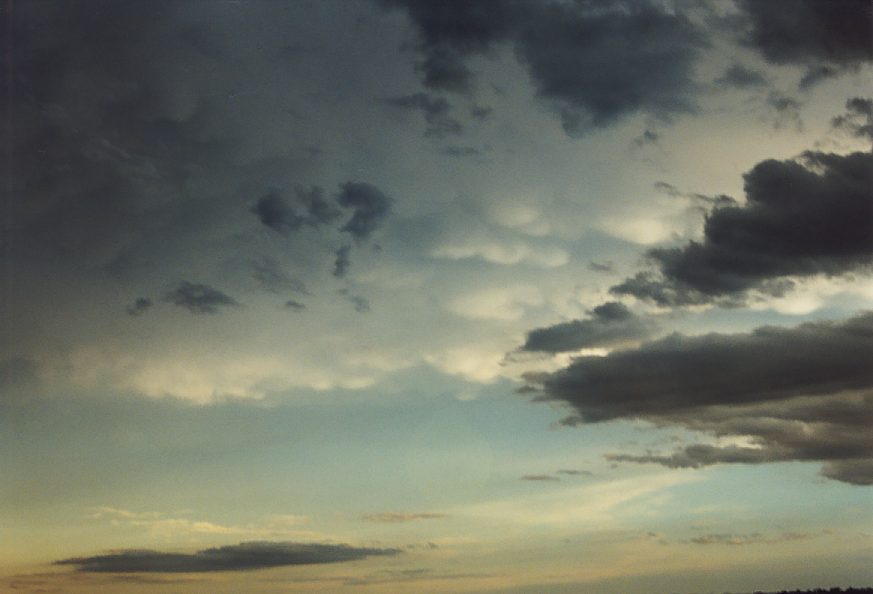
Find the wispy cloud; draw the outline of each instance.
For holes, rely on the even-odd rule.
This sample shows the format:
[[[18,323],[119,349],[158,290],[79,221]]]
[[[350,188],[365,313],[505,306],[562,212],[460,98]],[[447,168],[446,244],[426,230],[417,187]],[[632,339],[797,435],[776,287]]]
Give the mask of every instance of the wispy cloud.
[[[440,519],[448,517],[447,514],[431,512],[415,512],[411,513],[403,512],[384,512],[364,515],[363,519],[367,521],[379,523],[401,523],[422,520]]]

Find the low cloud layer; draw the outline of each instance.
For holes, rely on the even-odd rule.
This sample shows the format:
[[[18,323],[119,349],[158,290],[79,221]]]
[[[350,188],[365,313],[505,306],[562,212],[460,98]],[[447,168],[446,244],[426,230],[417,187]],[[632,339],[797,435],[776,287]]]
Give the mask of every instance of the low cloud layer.
[[[699,467],[717,463],[758,463],[792,460],[816,460],[825,462],[822,475],[855,484],[873,484],[873,439],[866,428],[873,417],[873,366],[873,313],[865,313],[842,322],[811,322],[792,328],[762,327],[750,333],[689,336],[674,334],[631,350],[617,351],[605,357],[581,357],[560,371],[529,377],[542,388],[543,399],[567,402],[576,412],[564,422],[568,424],[601,422],[613,419],[645,419],[661,425],[677,425],[717,436],[748,436],[753,440],[749,446],[692,445],[670,454],[612,455],[612,461],[650,462],[672,467]]]
[[[657,326],[653,322],[637,316],[621,303],[609,302],[596,307],[589,312],[589,318],[582,320],[576,320],[533,330],[529,333],[521,350],[554,353],[601,347],[609,348],[621,345],[650,336]]]
[[[873,154],[859,152],[843,155],[807,151],[799,161],[768,160],[757,164],[745,177],[746,205],[717,208],[707,218],[702,242],[693,241],[681,247],[652,249],[647,254],[658,271],[640,273],[611,288],[613,294],[630,295],[666,306],[692,305],[717,301],[742,302],[745,292],[752,289],[778,296],[792,287],[791,277],[807,277],[817,275],[836,275],[869,270],[873,261],[873,201],[869,195],[873,183]]]
[[[356,547],[347,545],[263,542],[250,542],[201,550],[191,554],[161,552],[145,550],[133,550],[94,556],[73,558],[56,561],[56,565],[73,565],[81,572],[118,573],[162,572],[169,573],[239,571],[296,565],[325,564],[360,560],[370,556],[392,556],[400,553],[400,549]]]
[[[432,512],[383,512],[381,513],[368,514],[362,517],[364,520],[378,523],[403,523],[421,520],[442,519],[448,517],[447,514]]]

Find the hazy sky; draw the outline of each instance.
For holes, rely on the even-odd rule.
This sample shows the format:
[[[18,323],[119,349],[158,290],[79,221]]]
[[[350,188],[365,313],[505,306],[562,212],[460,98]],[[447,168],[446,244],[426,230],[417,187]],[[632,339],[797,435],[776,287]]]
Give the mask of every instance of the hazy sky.
[[[8,1],[2,5],[3,199],[0,233],[0,592],[332,592],[691,593],[873,584],[873,97],[873,3],[869,0],[626,0],[314,0]]]

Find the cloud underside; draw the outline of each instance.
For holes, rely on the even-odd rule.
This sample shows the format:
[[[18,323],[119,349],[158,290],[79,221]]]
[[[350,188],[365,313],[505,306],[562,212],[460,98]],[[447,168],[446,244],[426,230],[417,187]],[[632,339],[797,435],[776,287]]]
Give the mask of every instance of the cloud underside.
[[[742,303],[750,289],[777,296],[793,287],[792,277],[830,276],[869,271],[873,260],[873,201],[869,192],[873,184],[873,154],[858,152],[846,155],[806,152],[799,161],[764,160],[745,175],[746,204],[739,206],[727,206],[713,210],[706,220],[703,239],[678,247],[652,249],[647,255],[655,267],[654,271],[644,271],[611,288],[613,295],[630,295],[668,307],[709,303]]]
[[[761,327],[750,333],[691,336],[675,334],[630,350],[616,351],[605,357],[581,357],[560,371],[528,376],[542,391],[542,399],[562,401],[573,407],[575,413],[564,421],[568,424],[601,422],[616,419],[644,419],[659,425],[675,425],[721,437],[742,435],[750,439],[750,446],[693,445],[669,454],[650,452],[640,455],[614,455],[614,461],[652,462],[672,467],[698,467],[719,463],[758,463],[795,460],[823,461],[823,475],[852,484],[873,484],[873,436],[869,431],[873,411],[873,313],[865,313],[842,322],[810,322],[793,328]]]
[[[487,52],[499,43],[508,43],[527,70],[538,95],[553,106],[568,134],[580,134],[593,127],[603,127],[631,113],[642,112],[663,118],[694,109],[692,71],[698,50],[706,46],[705,38],[684,15],[667,13],[646,3],[624,3],[614,6],[592,6],[582,3],[496,1],[483,4],[460,2],[430,2],[422,0],[383,0],[383,4],[404,9],[418,33],[421,60],[418,65],[425,86],[435,90],[465,92],[473,88],[474,76],[466,64],[470,57]]]
[[[189,554],[181,553],[169,553],[146,550],[132,550],[94,556],[73,558],[56,561],[57,565],[72,565],[82,572],[111,573],[171,573],[237,571],[261,569],[284,566],[334,563],[360,560],[372,556],[391,556],[400,553],[399,549],[355,547],[347,545],[262,542],[251,542],[206,549]]]
[[[523,351],[556,353],[589,348],[610,348],[650,336],[655,329],[654,323],[634,314],[623,304],[616,302],[609,302],[596,307],[589,312],[589,318],[584,320],[576,320],[530,331],[522,348]]]

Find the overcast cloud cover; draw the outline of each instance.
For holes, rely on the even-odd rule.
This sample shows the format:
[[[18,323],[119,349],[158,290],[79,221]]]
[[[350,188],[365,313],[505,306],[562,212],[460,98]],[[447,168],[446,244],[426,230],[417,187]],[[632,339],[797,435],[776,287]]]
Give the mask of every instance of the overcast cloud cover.
[[[111,586],[138,592],[166,586],[171,572],[180,591],[236,591],[249,578],[263,591],[342,590],[376,583],[390,591],[627,591],[660,587],[679,592],[849,585],[869,582],[869,487],[873,482],[873,126],[873,5],[869,0],[529,1],[525,0],[71,1],[34,0],[1,6],[3,62],[0,246],[0,511],[9,528],[0,550],[0,590],[90,592]],[[754,551],[764,544],[774,551],[764,569]]]

